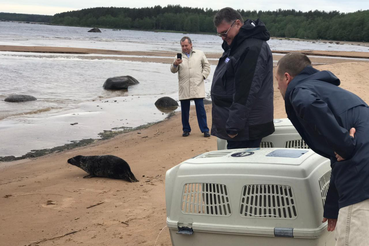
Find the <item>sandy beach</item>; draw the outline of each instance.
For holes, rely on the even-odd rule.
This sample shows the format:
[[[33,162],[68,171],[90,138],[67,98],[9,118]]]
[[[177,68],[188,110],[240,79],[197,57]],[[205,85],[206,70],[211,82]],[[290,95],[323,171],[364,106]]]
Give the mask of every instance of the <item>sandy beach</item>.
[[[50,53],[86,55],[87,54],[95,54],[100,56],[79,56],[78,59],[110,59],[134,61],[146,62],[171,63],[174,58],[175,53],[167,51],[154,51],[150,52],[144,51],[124,51],[112,50],[96,49],[84,48],[62,47],[27,46],[0,45],[0,51],[23,52]],[[313,56],[311,61],[320,64],[328,64],[342,62],[341,58],[350,59],[369,59],[369,52],[339,51],[324,51],[302,50],[304,54]],[[221,53],[206,53],[206,55],[212,65],[216,65],[218,61],[217,59],[221,56]],[[273,52],[274,60],[277,60],[290,51],[278,50]],[[120,55],[120,57],[104,56],[105,55]],[[368,42],[361,45],[365,46],[369,46]]]
[[[187,159],[207,151],[216,150],[216,137],[204,138],[198,127],[194,108],[192,108],[190,118],[192,129],[191,135],[186,138],[182,137],[180,114],[178,113],[168,119],[147,128],[122,134],[111,139],[98,141],[90,145],[37,158],[4,163],[0,163],[0,245],[23,246],[80,245],[96,246],[106,245],[113,246],[117,245],[134,246],[138,245],[149,246],[159,245],[164,246],[172,246],[166,224],[165,195],[165,174],[167,170]],[[129,183],[124,181],[101,178],[84,179],[85,172],[67,163],[67,159],[77,155],[108,155],[106,154],[119,156],[127,161],[139,182]],[[323,70],[330,70],[341,79],[342,87],[358,95],[369,103],[369,61],[353,61],[349,59],[328,59],[332,62],[324,62],[324,58],[315,58],[311,59],[317,64],[325,63],[314,67]],[[165,58],[155,58],[158,54],[134,52],[130,55],[145,55],[145,57],[125,57],[121,59],[169,63],[173,59]],[[285,118],[284,103],[275,83],[274,106],[275,118]],[[35,52],[33,47],[0,46],[0,51],[10,51]],[[206,105],[208,124],[211,125],[211,105]],[[351,57],[369,58],[369,53],[358,54],[351,52]],[[72,52],[70,48],[51,49],[57,52]],[[93,53],[98,51],[78,49],[72,51]],[[45,50],[36,52],[54,52],[47,48],[41,48]],[[211,54],[207,57],[217,58],[220,54]],[[172,56],[172,54],[161,53],[160,56]],[[332,54],[340,56],[343,54]]]

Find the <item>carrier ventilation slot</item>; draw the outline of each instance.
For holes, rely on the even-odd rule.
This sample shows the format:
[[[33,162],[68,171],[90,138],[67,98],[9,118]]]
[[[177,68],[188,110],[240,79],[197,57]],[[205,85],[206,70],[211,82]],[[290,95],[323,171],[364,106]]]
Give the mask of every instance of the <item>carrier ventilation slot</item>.
[[[189,183],[184,185],[182,197],[182,212],[186,214],[197,214],[219,216],[230,216],[231,212],[230,202],[226,185],[221,184],[207,183]]]
[[[300,139],[296,140],[292,140],[286,141],[286,148],[292,148],[305,149],[309,149],[309,147],[305,142],[304,140]]]
[[[288,219],[295,219],[297,216],[297,211],[296,211],[294,195],[290,186],[282,185],[267,185],[261,184],[259,185],[246,185],[243,187],[240,207],[240,212],[241,216],[248,217],[268,217]]]
[[[329,186],[330,182],[331,172],[331,170],[330,170],[319,179],[319,185],[320,187],[322,200],[323,206],[324,207]]]
[[[262,141],[260,144],[260,148],[272,148],[273,147],[273,143],[272,142]]]

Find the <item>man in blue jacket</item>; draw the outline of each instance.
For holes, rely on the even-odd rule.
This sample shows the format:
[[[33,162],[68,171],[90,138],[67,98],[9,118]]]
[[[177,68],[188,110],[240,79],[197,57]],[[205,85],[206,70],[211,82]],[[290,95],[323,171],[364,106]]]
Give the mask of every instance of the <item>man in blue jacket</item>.
[[[220,138],[228,141],[227,149],[254,147],[259,147],[262,138],[274,132],[273,115],[273,59],[271,51],[266,41],[271,37],[264,24],[259,20],[253,21],[248,19],[244,22],[242,17],[239,12],[231,8],[223,8],[214,16],[214,22],[218,35],[222,37],[224,53],[220,59],[214,73],[211,91],[212,105],[212,125],[211,134]]]
[[[328,220],[328,231],[337,230],[337,245],[355,246],[368,245],[369,239],[369,109],[367,104],[360,98],[354,94],[339,87],[341,81],[329,71],[320,71],[313,68],[308,57],[300,53],[289,53],[279,60],[275,77],[278,82],[278,87],[285,101],[285,107],[288,117],[309,147],[319,154],[331,160],[332,175],[324,209],[324,222]]]

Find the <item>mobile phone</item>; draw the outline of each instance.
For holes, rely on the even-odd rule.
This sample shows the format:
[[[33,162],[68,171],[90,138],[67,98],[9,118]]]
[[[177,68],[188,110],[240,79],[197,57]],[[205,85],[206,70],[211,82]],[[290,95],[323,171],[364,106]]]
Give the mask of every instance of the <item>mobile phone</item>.
[[[181,53],[177,53],[177,59],[182,59],[182,54]]]

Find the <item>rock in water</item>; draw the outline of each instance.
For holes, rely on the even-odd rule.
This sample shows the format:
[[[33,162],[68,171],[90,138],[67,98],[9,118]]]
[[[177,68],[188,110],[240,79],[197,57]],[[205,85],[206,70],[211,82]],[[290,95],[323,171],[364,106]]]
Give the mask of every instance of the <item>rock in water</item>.
[[[122,179],[131,182],[138,182],[134,175],[131,171],[130,167],[126,161],[116,156],[111,155],[91,156],[85,156],[79,155],[69,159],[67,162],[82,169],[89,174],[83,178],[92,177],[103,177],[117,179]]]
[[[129,86],[139,84],[139,82],[134,78],[130,76],[118,76],[120,77],[116,77],[108,78],[105,82],[103,86],[104,89],[109,90],[119,90],[128,89]]]
[[[97,32],[101,33],[101,30],[99,28],[95,27],[88,31],[89,32]]]
[[[8,97],[4,99],[4,101],[9,102],[19,102],[34,101],[38,99],[34,97],[29,95],[12,95],[8,96]]]
[[[155,106],[161,111],[167,113],[171,112],[177,109],[179,105],[178,105],[177,101],[176,101],[170,97],[161,97],[163,98],[159,98],[155,103]]]

